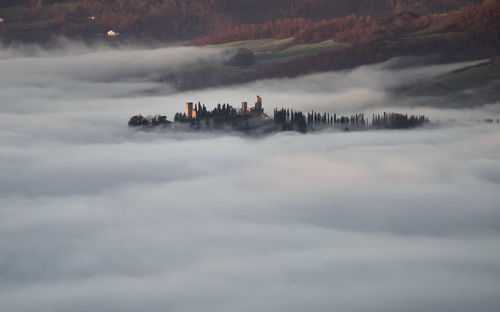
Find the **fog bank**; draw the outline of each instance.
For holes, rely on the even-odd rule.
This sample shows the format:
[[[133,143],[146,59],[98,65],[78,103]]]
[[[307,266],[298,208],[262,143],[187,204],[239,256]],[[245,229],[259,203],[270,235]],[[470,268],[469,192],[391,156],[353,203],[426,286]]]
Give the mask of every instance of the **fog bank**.
[[[319,74],[294,79],[262,81],[245,85],[180,93],[174,87],[155,79],[168,71],[215,60],[219,52],[176,47],[148,50],[83,50],[79,53],[22,55],[12,51],[0,63],[0,311],[313,311],[497,311],[500,307],[500,250],[497,245],[500,238],[500,125],[477,123],[474,119],[499,116],[498,102],[479,108],[446,110],[415,105],[415,99],[394,100],[388,89],[413,79],[458,68],[465,64],[417,67],[395,70],[387,63],[343,72]],[[135,131],[125,126],[130,115],[165,113],[171,118],[188,101],[201,101],[209,106],[253,100],[256,94],[262,95],[267,113],[275,106],[343,113],[376,112],[387,110],[426,113],[438,126],[412,131],[325,132],[302,135],[286,132],[257,140],[232,134],[147,132]]]

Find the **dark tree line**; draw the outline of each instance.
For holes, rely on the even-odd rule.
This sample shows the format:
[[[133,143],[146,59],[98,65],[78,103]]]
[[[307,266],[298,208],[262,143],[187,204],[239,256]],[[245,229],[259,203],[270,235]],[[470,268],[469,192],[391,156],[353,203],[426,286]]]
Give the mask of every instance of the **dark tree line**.
[[[494,123],[498,123],[496,124],[500,123],[500,119],[498,117],[496,120],[493,118],[484,118],[483,121],[485,123],[491,124]]]
[[[171,123],[167,120],[167,116],[159,115],[153,116],[149,116],[145,117],[139,114],[134,116],[129,120],[128,125],[131,127],[152,127],[165,126]]]
[[[412,115],[410,116],[397,113],[385,113],[384,111],[383,115],[373,115],[371,127],[381,129],[406,129],[418,127],[423,125],[429,122],[429,119],[425,116],[416,116]]]
[[[378,129],[407,129],[422,126],[429,122],[427,116],[407,115],[396,113],[385,113],[372,116],[371,124],[365,117],[364,114],[356,114],[345,116],[327,113],[309,112],[305,114],[302,112],[283,108],[274,110],[274,122],[279,126],[281,131],[290,130],[305,132],[309,130],[329,128],[337,128],[343,130],[359,130],[371,128]]]

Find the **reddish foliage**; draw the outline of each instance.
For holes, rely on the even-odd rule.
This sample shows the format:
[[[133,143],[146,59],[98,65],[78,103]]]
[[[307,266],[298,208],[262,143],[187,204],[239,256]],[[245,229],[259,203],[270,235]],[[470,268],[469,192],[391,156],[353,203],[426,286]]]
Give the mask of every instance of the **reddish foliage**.
[[[88,20],[89,15],[96,16],[96,22],[103,27],[115,29],[121,33],[126,33],[163,40],[181,40],[190,39],[209,34],[213,34],[196,42],[201,43],[213,43],[231,40],[264,38],[269,37],[281,38],[297,35],[300,42],[316,41],[333,38],[344,41],[355,42],[366,42],[388,34],[396,34],[406,27],[408,23],[399,12],[412,11],[421,13],[442,12],[459,7],[469,1],[478,2],[482,0],[272,0],[110,0],[106,1],[92,0],[73,0],[78,6],[63,11],[57,18],[54,29],[62,34],[89,34],[94,31]],[[388,20],[377,18],[381,16],[391,16],[396,13],[396,17]],[[51,3],[58,0],[45,0]],[[373,16],[366,18],[356,16]],[[41,0],[31,0],[37,2]]]
[[[230,41],[269,38],[277,38],[294,37],[296,43],[313,43],[331,39],[342,42],[355,43],[365,43],[398,36],[427,34],[436,32],[457,31],[470,32],[484,35],[488,33],[493,35],[498,34],[500,16],[499,1],[493,3],[488,0],[481,5],[471,4],[457,11],[446,14],[430,14],[421,16],[410,13],[401,13],[388,17],[376,18],[351,15],[344,18],[337,18],[316,22],[302,18],[281,20],[259,24],[238,25],[225,31],[203,37],[195,41],[196,45],[221,43]]]

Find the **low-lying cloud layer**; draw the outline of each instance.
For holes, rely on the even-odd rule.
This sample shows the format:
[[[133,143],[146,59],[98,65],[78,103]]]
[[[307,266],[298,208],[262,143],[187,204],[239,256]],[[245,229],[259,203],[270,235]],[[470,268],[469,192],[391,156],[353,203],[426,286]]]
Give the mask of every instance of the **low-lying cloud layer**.
[[[218,53],[191,48],[170,48],[151,50],[104,50],[57,55],[19,56],[12,50],[0,63],[0,311],[456,311],[498,311],[500,286],[500,192],[500,129],[498,124],[478,124],[467,120],[499,112],[497,103],[477,110],[432,110],[420,107],[408,110],[429,113],[433,119],[457,118],[463,121],[415,131],[385,131],[342,133],[291,134],[285,133],[255,140],[233,135],[187,133],[137,132],[125,127],[131,114],[173,113],[183,109],[183,102],[199,100],[210,106],[218,102],[237,103],[262,94],[266,110],[279,106],[335,112],[369,112],[398,107],[386,89],[419,75],[432,74],[464,65],[432,66],[394,71],[386,64],[337,73],[328,73],[287,80],[274,80],[227,88],[180,93],[149,75],[210,60]]]

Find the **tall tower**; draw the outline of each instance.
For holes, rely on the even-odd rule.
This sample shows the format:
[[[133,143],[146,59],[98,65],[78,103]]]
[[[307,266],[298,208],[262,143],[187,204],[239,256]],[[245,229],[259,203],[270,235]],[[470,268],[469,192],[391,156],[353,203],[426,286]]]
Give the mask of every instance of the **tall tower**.
[[[248,111],[248,107],[247,102],[242,102],[242,112],[245,113]]]
[[[186,115],[187,119],[192,119],[193,117],[193,103],[191,102],[187,102],[186,105]]]
[[[262,103],[262,98],[259,96],[257,96],[257,100],[255,104],[255,108],[254,106],[255,111],[261,113],[259,112],[263,112]]]

